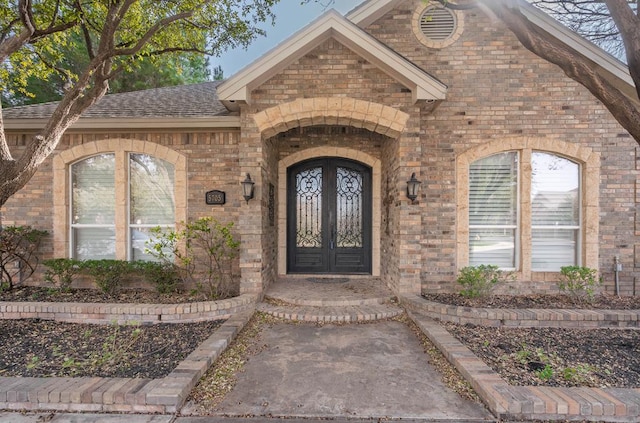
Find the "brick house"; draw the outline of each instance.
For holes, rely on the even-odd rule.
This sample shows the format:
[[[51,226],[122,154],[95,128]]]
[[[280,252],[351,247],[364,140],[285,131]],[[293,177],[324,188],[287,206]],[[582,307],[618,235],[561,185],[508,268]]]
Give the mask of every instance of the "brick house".
[[[143,243],[149,228],[207,216],[234,222],[242,249],[238,260],[242,293],[260,293],[276,279],[291,274],[351,275],[378,278],[398,293],[453,291],[458,269],[471,264],[496,264],[516,272],[515,291],[553,291],[561,266],[575,264],[601,269],[607,291],[613,292],[613,259],[618,256],[624,268],[620,275],[620,294],[635,295],[640,262],[636,224],[637,144],[586,89],[565,76],[561,70],[527,51],[507,29],[478,9],[454,11],[420,0],[368,0],[345,16],[331,10],[227,80],[107,96],[86,113],[65,135],[56,150],[25,188],[15,195],[2,210],[4,224],[28,224],[51,231],[53,240],[43,247],[45,257],[144,259]],[[592,58],[615,84],[635,96],[626,67],[533,8],[524,9],[534,24]],[[4,110],[4,118],[12,148],[18,151],[29,136],[41,126],[54,105],[46,104]],[[244,201],[240,184],[249,175],[254,184],[254,198]],[[407,182],[413,176],[420,182],[416,200],[407,198]],[[207,204],[219,200],[212,191],[225,192],[224,204]]]

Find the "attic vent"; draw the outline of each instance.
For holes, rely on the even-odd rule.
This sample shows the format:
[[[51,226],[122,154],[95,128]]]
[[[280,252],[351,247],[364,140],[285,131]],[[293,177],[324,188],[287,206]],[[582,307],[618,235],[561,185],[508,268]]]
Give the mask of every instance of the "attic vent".
[[[451,11],[445,8],[437,7],[428,7],[422,14],[420,21],[420,28],[425,37],[434,41],[442,41],[450,37],[455,32],[456,24],[456,17]]]
[[[425,7],[419,7],[414,14],[413,25],[414,32],[418,39],[428,47],[435,48],[443,48],[453,43],[460,37],[463,27],[463,15],[457,11],[443,7],[439,5],[433,5]]]

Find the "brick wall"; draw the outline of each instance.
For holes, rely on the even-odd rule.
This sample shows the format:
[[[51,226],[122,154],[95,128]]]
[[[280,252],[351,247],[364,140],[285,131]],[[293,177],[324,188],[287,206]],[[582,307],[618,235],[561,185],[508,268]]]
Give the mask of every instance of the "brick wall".
[[[176,193],[176,197],[187,196],[187,219],[191,220],[207,216],[212,216],[224,223],[234,221],[236,234],[240,206],[242,199],[239,182],[238,155],[239,131],[220,131],[218,132],[195,132],[173,133],[158,132],[104,133],[69,133],[64,136],[54,154],[47,159],[27,185],[10,199],[2,209],[3,225],[28,225],[49,231],[49,235],[39,250],[41,259],[68,256],[66,251],[53,251],[53,238],[54,231],[68,238],[66,222],[53,221],[53,181],[52,159],[58,152],[94,141],[125,139],[149,142],[165,146],[188,157],[186,174],[187,193]],[[205,192],[218,189],[226,192],[226,204],[221,206],[205,205]],[[16,156],[28,134],[10,134],[10,147]],[[237,261],[235,273],[239,273]],[[33,278],[33,283],[37,282],[39,278]]]
[[[423,214],[422,253],[424,267],[422,277],[423,288],[432,291],[455,289],[454,282],[458,266],[455,262],[455,157],[470,147],[497,139],[517,137],[546,137],[587,146],[601,154],[600,209],[600,266],[608,292],[613,290],[612,259],[619,254],[624,269],[621,275],[621,293],[632,294],[640,263],[635,258],[634,249],[639,241],[635,228],[636,182],[638,175],[636,167],[636,143],[586,89],[566,77],[560,69],[538,58],[526,50],[508,30],[485,16],[478,10],[465,11],[465,30],[457,42],[443,49],[431,49],[421,45],[412,33],[410,20],[416,7],[425,7],[422,1],[406,1],[366,29],[386,44],[436,77],[448,86],[447,98],[433,113],[424,113],[421,118],[423,192],[421,206]]]

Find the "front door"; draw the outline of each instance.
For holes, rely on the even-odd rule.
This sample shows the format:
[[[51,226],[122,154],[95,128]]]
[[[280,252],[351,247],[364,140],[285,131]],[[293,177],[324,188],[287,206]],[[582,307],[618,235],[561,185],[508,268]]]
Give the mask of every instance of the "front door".
[[[288,273],[371,273],[371,169],[367,166],[351,160],[332,158],[322,158],[299,163],[288,169],[287,235],[288,255]]]

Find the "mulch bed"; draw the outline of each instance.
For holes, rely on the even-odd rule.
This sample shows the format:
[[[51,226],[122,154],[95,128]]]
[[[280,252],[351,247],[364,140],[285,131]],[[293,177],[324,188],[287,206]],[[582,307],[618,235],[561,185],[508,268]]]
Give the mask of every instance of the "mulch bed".
[[[205,340],[222,324],[223,320],[194,323],[159,324],[149,325],[106,325],[78,324],[32,319],[17,320],[0,320],[0,376],[47,377],[80,377],[84,376],[99,377],[161,378],[166,376],[200,344]]]
[[[640,388],[640,331],[632,329],[570,329],[548,328],[501,328],[443,323],[446,329],[511,385],[553,386],[558,387],[605,387]],[[540,309],[604,309],[627,310],[640,309],[640,297],[620,297],[608,295],[598,295],[591,301],[577,301],[566,295],[492,295],[482,298],[469,299],[457,294],[424,294],[425,299],[445,304],[467,307],[517,309],[533,308]]]
[[[0,376],[84,376],[157,378],[164,377],[219,326],[223,321],[181,324],[161,324],[140,326],[75,324],[35,320],[2,320],[0,324]],[[640,331],[616,329],[577,329],[503,328],[481,327],[446,323],[445,327],[508,382],[515,385],[575,386],[640,388]],[[437,302],[468,307],[495,308],[569,308],[640,309],[640,297],[598,296],[590,303],[573,301],[570,297],[561,295],[539,295],[517,296],[495,295],[479,299],[467,299],[457,294],[427,294],[424,298]],[[127,290],[112,298],[94,289],[76,289],[67,294],[46,288],[21,287],[11,291],[0,293],[0,301],[112,302],[117,303],[175,303],[199,301],[204,299],[187,293],[162,295],[153,291]]]
[[[445,328],[509,383],[513,385],[538,385],[564,387],[584,386],[589,387],[605,387],[636,388],[640,387],[640,330],[596,329],[520,328],[500,328],[444,323]]]
[[[208,300],[203,294],[187,292],[166,294],[161,294],[155,291],[139,289],[124,289],[114,295],[108,295],[96,289],[72,289],[68,292],[63,292],[57,289],[42,287],[24,286],[15,288],[9,291],[0,291],[0,301],[15,302],[37,301],[40,302],[72,302],[95,303],[121,303],[154,304],[170,304],[195,302]]]
[[[534,308],[539,309],[543,308],[550,309],[596,309],[625,310],[640,309],[640,296],[624,296],[620,297],[612,295],[599,295],[594,297],[592,301],[576,301],[567,295],[542,295],[544,294],[515,296],[509,295],[491,295],[479,298],[467,298],[455,293],[443,293],[441,294],[423,294],[423,297],[428,300],[445,304],[468,307],[487,308],[503,308],[514,309]]]

